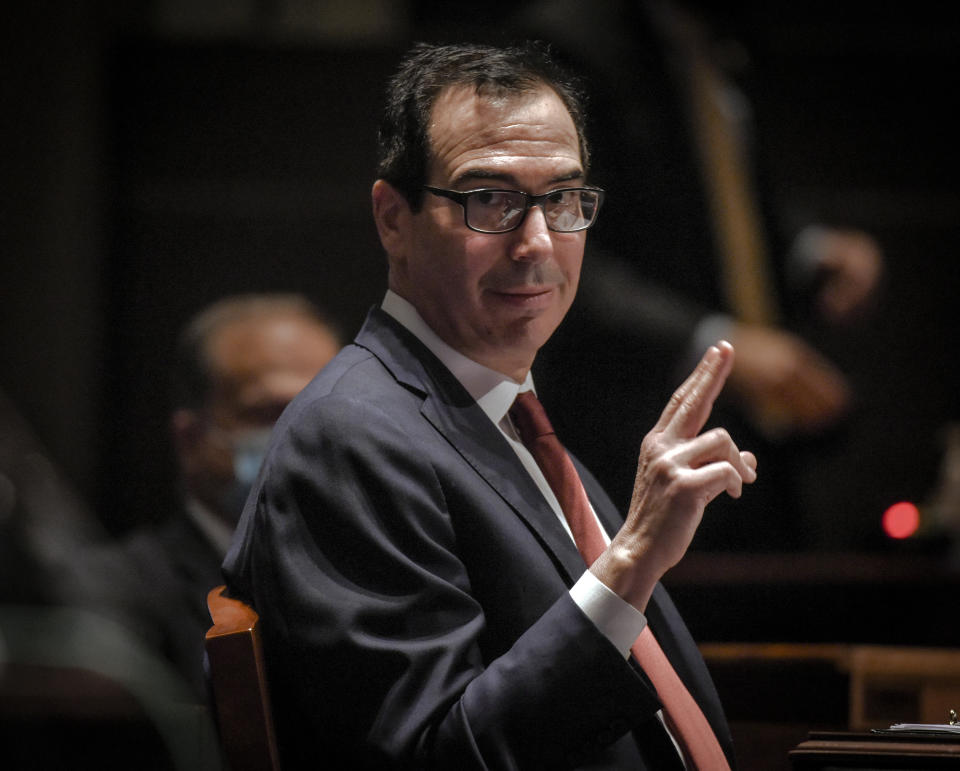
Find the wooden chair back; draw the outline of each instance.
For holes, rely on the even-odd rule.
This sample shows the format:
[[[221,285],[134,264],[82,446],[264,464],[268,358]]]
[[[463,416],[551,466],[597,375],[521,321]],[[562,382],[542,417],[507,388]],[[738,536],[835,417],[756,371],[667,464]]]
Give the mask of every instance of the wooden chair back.
[[[213,705],[222,748],[230,771],[279,771],[279,760],[260,632],[258,614],[247,604],[226,594],[226,587],[221,585],[208,592],[207,603],[213,624],[206,634],[205,640]]]

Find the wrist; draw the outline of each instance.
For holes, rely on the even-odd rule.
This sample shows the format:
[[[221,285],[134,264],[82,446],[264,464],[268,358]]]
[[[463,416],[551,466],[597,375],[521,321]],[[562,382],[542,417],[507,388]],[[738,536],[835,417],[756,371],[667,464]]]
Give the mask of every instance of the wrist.
[[[608,588],[639,611],[644,612],[660,575],[647,569],[649,562],[634,550],[619,543],[615,539],[590,567],[590,572]]]

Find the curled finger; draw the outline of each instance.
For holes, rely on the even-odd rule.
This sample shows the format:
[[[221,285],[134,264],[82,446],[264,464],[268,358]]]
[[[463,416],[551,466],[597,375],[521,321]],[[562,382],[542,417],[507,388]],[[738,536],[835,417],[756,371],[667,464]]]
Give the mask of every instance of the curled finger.
[[[674,462],[695,469],[712,463],[727,462],[745,482],[752,483],[756,478],[756,457],[751,453],[741,452],[727,431],[722,428],[714,428],[695,438],[677,446],[672,452]]]

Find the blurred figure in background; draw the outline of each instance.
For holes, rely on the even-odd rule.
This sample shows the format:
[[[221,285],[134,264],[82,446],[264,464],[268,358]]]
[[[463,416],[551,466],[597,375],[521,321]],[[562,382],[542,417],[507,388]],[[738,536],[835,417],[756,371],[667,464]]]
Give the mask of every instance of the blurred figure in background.
[[[202,698],[205,687],[201,665],[204,632],[211,625],[206,606],[206,592],[222,582],[220,568],[248,492],[256,477],[271,429],[285,406],[341,348],[339,333],[317,308],[299,295],[255,294],[225,298],[202,311],[184,329],[179,340],[173,376],[172,438],[180,472],[182,508],[154,525],[140,528],[130,535],[125,548],[138,569],[149,596],[137,604],[140,628],[180,670]]]
[[[129,571],[129,564],[113,547],[113,543],[97,517],[54,463],[30,426],[10,399],[0,390],[0,605],[73,606],[96,611],[117,620],[123,619],[123,596],[116,578]]]
[[[817,221],[779,223],[756,163],[763,138],[756,133],[750,104],[737,81],[749,72],[746,50],[709,28],[692,4],[654,0],[560,0],[526,5],[515,18],[515,34],[545,39],[589,76],[592,112],[602,140],[595,149],[596,178],[612,191],[604,226],[587,247],[589,265],[572,311],[538,361],[541,370],[558,370],[572,353],[588,363],[579,379],[545,377],[544,404],[563,403],[569,409],[552,411],[577,418],[557,427],[620,502],[629,500],[634,470],[623,463],[632,450],[610,439],[632,437],[654,418],[655,398],[626,419],[608,405],[635,402],[636,393],[670,393],[684,371],[715,338],[729,339],[737,349],[737,360],[715,417],[739,436],[747,436],[765,462],[761,481],[737,505],[735,528],[716,508],[699,529],[694,549],[788,550],[807,546],[796,510],[796,463],[841,426],[857,399],[843,369],[803,334],[810,327],[850,328],[869,316],[879,298],[884,258],[876,239],[854,227]]]
[[[136,767],[148,771],[188,771],[219,768],[218,753],[213,727],[203,710],[193,705],[186,685],[172,666],[147,646],[130,623],[130,601],[136,602],[136,570],[54,462],[13,403],[0,391],[0,704],[0,742],[4,748],[4,769],[66,768],[107,770]]]

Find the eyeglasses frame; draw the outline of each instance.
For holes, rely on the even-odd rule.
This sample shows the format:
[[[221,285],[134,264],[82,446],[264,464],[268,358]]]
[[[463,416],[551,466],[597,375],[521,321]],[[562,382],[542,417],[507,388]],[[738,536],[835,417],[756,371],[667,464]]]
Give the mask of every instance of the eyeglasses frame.
[[[544,213],[545,220],[548,230],[553,232],[566,233],[580,232],[589,228],[595,224],[597,215],[605,197],[605,191],[601,188],[586,186],[567,187],[554,189],[539,195],[534,195],[523,191],[501,188],[481,188],[465,191],[452,190],[428,185],[424,185],[423,189],[437,196],[447,198],[459,204],[463,211],[465,226],[472,231],[487,234],[502,234],[512,232],[520,228],[523,224],[530,209],[534,206],[539,206]],[[506,230],[486,230],[470,225],[467,214],[467,200],[470,195],[483,192],[511,193],[523,196],[526,200],[526,206],[522,215],[516,225]],[[544,204],[549,197],[558,193],[578,190],[591,192],[597,194],[598,198],[593,219],[587,225],[571,230],[560,230],[553,228],[547,220]]]

